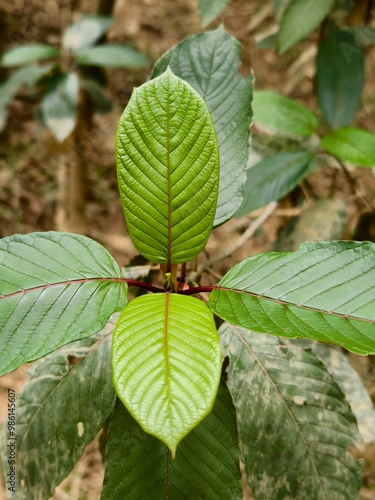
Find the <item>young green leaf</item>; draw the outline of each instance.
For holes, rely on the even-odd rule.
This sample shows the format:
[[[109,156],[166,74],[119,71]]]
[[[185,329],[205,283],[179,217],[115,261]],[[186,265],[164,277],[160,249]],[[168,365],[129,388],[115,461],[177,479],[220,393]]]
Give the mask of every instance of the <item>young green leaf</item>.
[[[375,167],[375,134],[362,129],[352,128],[344,128],[333,131],[321,139],[321,145],[326,151],[344,161],[347,161],[361,167]]]
[[[280,55],[304,38],[320,24],[329,12],[333,5],[334,0],[292,0],[283,13],[277,38],[278,51]]]
[[[282,153],[269,158],[265,158],[248,170],[247,179],[244,190],[244,199],[242,204],[236,215],[241,216],[266,205],[272,201],[278,200],[287,194],[307,176],[312,167],[315,157],[314,153],[307,151],[297,151],[293,152]]]
[[[216,1],[208,0],[198,0],[198,12],[200,20],[202,26],[205,27],[213,21],[224,9],[231,0],[214,0]]]
[[[77,124],[77,109],[79,93],[79,81],[77,73],[68,73],[61,77],[43,99],[40,107],[43,120],[45,125],[51,132],[57,141],[62,142],[72,133]]]
[[[62,41],[62,46],[66,49],[74,52],[94,44],[109,30],[113,23],[113,17],[89,15],[79,19],[68,27],[63,36]]]
[[[93,47],[88,47],[80,50],[76,56],[76,62],[80,65],[92,65],[108,67],[131,68],[137,68],[144,67],[149,65],[149,60],[144,54],[129,46],[123,45],[107,44],[109,45],[100,45]]]
[[[102,329],[114,312],[122,309],[126,303],[126,282],[117,263],[102,246],[86,237],[67,233],[46,232],[11,236],[0,240],[0,376],[16,369],[22,364],[39,358],[70,342],[88,337]]]
[[[245,79],[237,73],[241,63],[238,53],[242,50],[240,44],[220,27],[214,31],[193,36],[188,38],[170,50],[156,64],[151,78],[158,76],[169,66],[175,74],[186,81],[204,98],[212,117],[216,131],[219,145],[221,169],[220,173],[219,194],[214,224],[216,226],[223,223],[235,214],[243,199],[243,189],[246,179],[246,172],[249,152],[250,127],[252,116],[251,106],[253,83],[252,75]]]
[[[140,424],[145,431],[155,436],[166,444],[175,456],[177,445],[212,409],[219,381],[221,368],[221,355],[218,337],[212,314],[204,303],[195,298],[169,293],[145,295],[132,300],[122,313],[113,335],[112,363],[114,385],[118,395],[133,416]]]
[[[299,137],[309,137],[316,131],[318,124],[318,118],[304,106],[296,101],[271,91],[262,90],[254,92],[253,108],[254,112],[254,121],[257,126],[263,127],[267,130],[275,131],[287,135]]]
[[[236,416],[228,390],[224,385],[220,385],[212,412],[183,440],[179,446],[175,459],[171,460],[167,449],[163,443],[143,431],[126,410],[120,401],[116,404],[115,411],[110,424],[108,442],[106,452],[104,485],[101,500],[134,500],[150,498],[154,500],[169,498],[196,498],[242,500],[242,491],[236,423]]]
[[[116,324],[112,319],[101,333],[82,341],[66,346],[36,363],[30,370],[30,378],[24,387],[17,403],[17,474],[19,482],[19,498],[50,498],[54,490],[73,468],[85,448],[92,440],[104,424],[115,404],[115,393],[113,388],[110,363],[111,333]]]
[[[316,80],[318,103],[324,118],[329,125],[335,129],[346,126],[351,123],[355,115],[359,105],[364,81],[364,62],[363,51],[355,42],[354,35],[347,32],[341,31],[335,28],[330,30],[328,37],[320,43],[316,62],[317,66]]]
[[[44,59],[55,57],[59,55],[59,51],[54,47],[49,45],[39,44],[28,44],[15,47],[8,50],[3,54],[0,65],[4,67],[21,66],[33,62]]]
[[[191,260],[197,256],[204,247],[212,228],[217,201],[219,170],[219,155],[215,131],[209,112],[202,98],[185,82],[179,79],[168,69],[164,74],[135,90],[119,122],[116,142],[118,179],[120,195],[130,234],[138,252],[154,263],[175,264]]]
[[[289,253],[278,253],[274,252],[255,255],[244,260],[235,266],[224,276],[210,296],[209,307],[216,314],[227,321],[259,332],[291,338],[297,337],[342,345],[349,350],[361,354],[375,353],[375,261],[375,244],[367,242],[338,241],[326,243],[307,243],[300,246],[297,252]]]
[[[355,418],[341,391],[324,365],[312,351],[283,345],[275,338],[254,333],[239,327],[224,324],[219,329],[224,357],[229,356],[228,385],[236,410],[241,454],[241,458],[245,465],[248,481],[257,500],[286,498],[320,500],[356,498],[362,481],[361,462],[355,459],[349,449],[358,443],[359,437]]]

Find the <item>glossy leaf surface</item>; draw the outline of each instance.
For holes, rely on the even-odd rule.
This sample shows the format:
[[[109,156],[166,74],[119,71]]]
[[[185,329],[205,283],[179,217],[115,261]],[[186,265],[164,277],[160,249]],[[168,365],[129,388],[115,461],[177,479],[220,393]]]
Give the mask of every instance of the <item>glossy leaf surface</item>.
[[[311,33],[323,20],[327,16],[335,0],[292,0],[283,13],[277,38],[278,53],[283,53]]]
[[[186,81],[204,98],[212,117],[218,139],[220,154],[220,173],[219,194],[214,225],[220,225],[233,216],[241,204],[243,197],[243,187],[246,181],[246,172],[248,159],[250,132],[252,113],[251,107],[253,82],[252,77],[244,78],[237,73],[242,63],[238,57],[242,47],[236,40],[225,32],[221,27],[214,31],[193,36],[188,38],[170,50],[156,63],[152,77],[160,75],[169,65],[175,74]]]
[[[185,82],[177,77],[168,69],[163,75],[135,89],[119,123],[116,142],[118,180],[122,204],[132,240],[140,254],[155,263],[180,263],[194,259],[204,247],[211,231],[216,208],[219,174],[219,155],[215,131],[209,112],[202,98]]]
[[[126,303],[126,284],[120,269],[115,261],[103,247],[87,237],[65,233],[48,232],[12,236],[0,240],[0,375],[5,374],[17,368],[22,364],[39,358],[73,341],[85,338],[99,331],[104,327],[112,313],[124,307]]]
[[[75,52],[81,49],[92,45],[100,39],[109,29],[113,23],[113,17],[88,15],[79,19],[68,27],[63,36],[62,40],[62,44],[65,49]]]
[[[144,67],[149,65],[149,60],[144,54],[129,46],[123,45],[107,44],[109,45],[100,45],[80,50],[76,57],[77,63],[81,65],[93,65],[107,67],[112,67],[135,68]]]
[[[241,458],[245,465],[248,481],[257,500],[275,500],[284,498],[320,500],[357,498],[362,479],[361,463],[351,455],[350,447],[355,448],[359,438],[355,417],[338,386],[321,361],[312,351],[283,345],[276,338],[251,332],[242,328],[224,324],[220,328],[220,336],[224,355],[229,357],[228,384],[236,410],[241,454]]]
[[[101,500],[121,500],[125,498],[131,500],[145,499],[162,500],[166,498],[199,498],[241,500],[242,496],[241,474],[239,468],[239,455],[235,412],[227,387],[220,386],[212,412],[194,429],[186,437],[179,446],[175,459],[171,460],[166,446],[152,436],[144,433],[120,402],[116,405],[115,412],[110,425],[106,455],[104,483]]]
[[[230,0],[214,0],[216,1],[208,0],[198,0],[198,12],[201,23],[204,28],[213,21],[224,9]]]
[[[76,73],[68,73],[59,79],[54,86],[46,95],[42,101],[40,108],[44,124],[51,132],[58,142],[63,142],[73,131],[77,124],[77,110],[79,94],[79,81]]]
[[[145,431],[155,436],[166,444],[174,456],[178,442],[211,411],[217,391],[221,367],[221,356],[218,336],[212,315],[206,305],[197,299],[168,292],[160,294],[145,295],[132,300],[122,313],[113,335],[112,363],[113,367],[113,380],[117,394],[133,416],[140,424]]]
[[[342,160],[347,161],[361,167],[375,167],[375,134],[362,129],[348,128],[344,128],[332,132],[321,139],[321,146],[328,152]]]
[[[19,66],[40,60],[58,56],[60,52],[54,47],[49,45],[39,44],[28,44],[26,45],[21,45],[10,49],[5,52],[2,57],[1,62],[1,66],[6,67]]]
[[[259,332],[291,338],[303,338],[341,345],[350,350],[359,354],[375,353],[375,244],[367,242],[343,242],[309,243],[301,245],[296,253],[266,253],[247,258],[235,266],[224,276],[210,296],[209,306],[213,312],[227,321]]]
[[[99,431],[114,407],[115,397],[112,381],[110,365],[111,333],[116,323],[112,320],[100,333],[87,339],[64,347],[36,363],[30,370],[30,377],[18,399],[17,406],[17,473],[19,480],[19,498],[50,498],[54,490],[73,468],[87,446]]]
[[[296,101],[271,91],[262,90],[254,92],[253,111],[254,109],[254,121],[256,125],[270,130],[293,136],[302,137],[307,137],[312,135],[315,131],[318,125],[318,118],[304,106]]]
[[[321,110],[326,121],[332,128],[336,129],[350,124],[354,118],[359,105],[364,81],[364,59],[362,49],[356,44],[354,35],[337,29],[332,29],[327,38],[320,43],[317,58],[317,68],[316,79],[318,103]]]
[[[244,215],[266,205],[272,201],[278,200],[287,194],[307,176],[312,166],[315,157],[313,153],[306,151],[298,151],[294,152],[281,153],[272,157],[264,159],[249,169],[245,186],[244,200],[236,215]]]

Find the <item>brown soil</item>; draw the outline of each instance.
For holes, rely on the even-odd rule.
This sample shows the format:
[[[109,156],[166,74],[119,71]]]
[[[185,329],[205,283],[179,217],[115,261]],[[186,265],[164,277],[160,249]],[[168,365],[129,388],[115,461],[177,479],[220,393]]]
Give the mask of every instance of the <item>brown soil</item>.
[[[53,142],[49,134],[36,127],[33,114],[38,96],[25,89],[10,106],[8,127],[0,136],[0,237],[18,233],[53,230],[57,190],[56,178],[61,150]],[[108,70],[109,93],[113,101],[113,110],[108,114],[95,117],[94,133],[87,136],[88,146],[82,154],[87,163],[87,234],[105,245],[121,265],[127,265],[137,253],[128,236],[118,196],[115,171],[114,136],[118,120],[134,86],[140,85],[148,78],[149,69],[136,71]],[[242,74],[247,75],[252,68],[256,77],[256,88],[268,88],[287,94],[316,110],[314,94],[314,62],[309,53],[313,54],[314,37],[282,56],[277,56],[273,50],[258,50],[254,38],[273,26],[272,15],[265,8],[266,3],[254,0],[233,0],[221,17],[210,28],[223,22],[226,30],[242,42]],[[167,50],[186,37],[201,31],[195,0],[117,0],[115,7],[115,24],[108,37],[111,42],[129,42],[147,54],[153,63]],[[0,7],[7,13],[7,34],[23,43],[34,42],[57,43],[61,32],[71,21],[72,10],[82,13],[94,12],[95,5],[86,0],[31,0],[17,0]],[[237,261],[249,255],[270,249],[280,230],[290,218],[296,206],[294,197],[287,197],[280,205],[253,238],[202,276],[202,284],[212,284]],[[78,465],[55,493],[53,500],[77,499],[94,500],[99,498],[103,471],[96,440],[87,450]],[[333,180],[350,213],[346,235],[353,234],[359,217],[369,209],[353,191],[353,187],[342,174],[326,169],[313,174],[304,185],[302,194],[308,200],[312,195],[329,196]],[[357,125],[375,131],[375,49],[368,48],[366,64],[366,82],[360,109],[357,115]],[[242,233],[260,212],[230,222],[213,231],[206,251],[199,260],[199,264],[223,250]],[[4,419],[6,391],[9,387],[19,391],[27,377],[25,366],[0,379],[0,419]],[[369,168],[351,173],[357,185],[355,189],[365,195],[374,206],[375,180]],[[373,486],[375,482],[375,469],[370,467],[366,472],[365,483]],[[305,54],[307,62],[296,69],[293,63]],[[365,371],[371,368],[368,358],[361,362]]]

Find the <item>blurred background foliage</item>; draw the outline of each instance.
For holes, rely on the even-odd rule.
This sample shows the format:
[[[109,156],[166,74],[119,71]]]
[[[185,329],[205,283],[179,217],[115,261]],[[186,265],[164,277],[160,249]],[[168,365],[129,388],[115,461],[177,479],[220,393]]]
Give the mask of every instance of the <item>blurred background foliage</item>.
[[[235,219],[214,230],[197,270],[207,284],[212,284],[237,261],[255,253],[268,250],[293,250],[303,241],[337,239],[375,240],[375,135],[375,2],[371,0],[114,0],[16,0],[0,3],[0,237],[16,233],[56,229],[84,233],[104,244],[123,267],[135,263],[142,265],[128,236],[118,195],[115,168],[114,140],[117,123],[133,89],[148,79],[156,62],[165,52],[188,36],[223,25],[242,45],[240,73],[246,76],[253,70],[255,81],[253,134],[244,202]],[[100,441],[95,441],[54,498],[97,498],[101,486]],[[372,498],[375,476],[374,432],[370,431],[365,459],[363,498]],[[349,360],[357,368],[370,396],[374,398],[375,365],[372,359],[350,355]],[[266,205],[275,200],[279,202],[251,239],[241,238]],[[1,382],[0,388],[19,384],[27,376],[22,369]],[[373,409],[366,407],[364,426],[373,429]],[[224,251],[223,258],[208,266],[204,260]],[[241,244],[225,253],[226,243],[240,239]]]

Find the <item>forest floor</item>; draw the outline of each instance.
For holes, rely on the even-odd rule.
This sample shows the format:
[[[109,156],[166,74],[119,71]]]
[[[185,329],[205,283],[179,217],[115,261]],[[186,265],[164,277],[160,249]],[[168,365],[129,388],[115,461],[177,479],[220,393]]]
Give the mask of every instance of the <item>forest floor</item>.
[[[11,105],[7,129],[0,136],[0,237],[18,233],[54,230],[60,150],[53,142],[49,134],[37,126],[34,118],[35,104],[39,95],[27,93],[18,96]],[[109,92],[114,107],[108,114],[95,117],[95,137],[85,157],[87,168],[87,203],[86,208],[87,234],[105,245],[121,266],[129,265],[137,253],[128,235],[118,195],[115,168],[114,137],[117,123],[134,87],[145,83],[150,73],[151,68],[136,71],[108,70]],[[254,72],[257,89],[268,88],[299,100],[313,110],[317,107],[314,95],[314,39],[304,42],[280,57],[272,49],[260,50],[256,45],[256,38],[273,25],[271,10],[262,2],[255,0],[233,0],[218,20],[211,24],[210,29],[222,22],[226,30],[240,41],[243,47],[241,55],[243,65],[240,71],[244,75]],[[114,13],[115,23],[108,36],[108,42],[129,42],[147,54],[152,64],[167,50],[188,36],[203,31],[199,23],[196,0],[116,0]],[[7,16],[7,34],[16,34],[23,43],[37,42],[57,43],[62,31],[77,15],[94,12],[93,4],[87,0],[17,0],[4,6]],[[249,255],[269,250],[283,227],[300,209],[290,196],[283,200],[253,237],[203,275],[201,284],[212,284],[235,263]],[[100,496],[103,472],[97,439],[87,449],[82,458],[69,476],[56,491],[53,500],[97,500]],[[353,191],[353,186],[342,174],[323,168],[313,174],[303,189],[307,203],[315,196],[329,197],[333,178],[339,191],[336,195],[345,203],[348,213],[348,222],[342,236],[350,239],[355,232],[359,219],[368,209]],[[356,125],[375,132],[375,50],[373,46],[366,54],[366,75],[362,103],[356,117]],[[200,263],[226,249],[229,242],[235,241],[259,215],[259,211],[255,214],[235,219],[214,230]],[[5,396],[7,388],[14,388],[18,393],[27,377],[27,367],[23,366],[18,370],[0,379],[0,420],[5,419]],[[375,366],[372,359],[350,356],[371,395],[375,398]],[[374,201],[375,180],[370,168],[352,172],[356,191]],[[366,463],[362,499],[375,498],[375,493],[365,488],[375,488],[375,453],[370,451]]]

